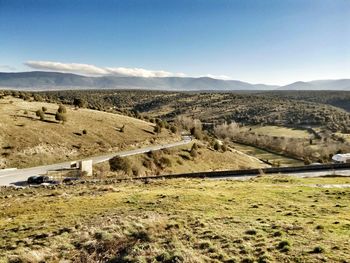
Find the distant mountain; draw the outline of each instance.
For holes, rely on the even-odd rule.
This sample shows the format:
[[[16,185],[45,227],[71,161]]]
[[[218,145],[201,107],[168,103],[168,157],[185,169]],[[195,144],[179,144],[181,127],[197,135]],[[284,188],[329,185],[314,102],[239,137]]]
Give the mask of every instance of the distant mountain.
[[[350,79],[340,79],[338,80],[318,80],[307,82],[300,82],[302,81],[297,82],[278,88],[278,90],[349,90],[350,92]]]
[[[158,90],[181,91],[226,91],[249,90],[350,90],[350,79],[330,80],[318,80],[307,82],[296,82],[285,86],[281,86],[260,84],[252,84],[245,82],[234,80],[224,80],[205,77],[194,78],[192,77],[176,77],[150,78],[138,77],[116,76],[90,77],[67,73],[36,71],[31,72],[5,73],[0,73],[0,88],[35,90],[84,89],[141,89]]]
[[[242,90],[273,90],[279,87],[274,85],[254,84],[233,80],[223,80],[206,77],[195,78],[187,77],[173,77],[155,78],[133,77],[108,76],[98,77],[88,77],[69,73],[47,72],[36,71],[32,72],[6,73],[0,73],[0,88],[29,89],[27,90],[68,89],[140,89],[163,90],[186,90],[190,91],[203,90],[215,90],[219,91]]]

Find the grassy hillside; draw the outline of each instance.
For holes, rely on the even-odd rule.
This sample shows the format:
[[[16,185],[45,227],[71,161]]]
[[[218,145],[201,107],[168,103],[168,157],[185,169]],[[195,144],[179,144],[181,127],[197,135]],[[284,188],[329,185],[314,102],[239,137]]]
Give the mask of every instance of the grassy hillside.
[[[127,164],[123,171],[110,172],[110,166],[108,162],[102,163],[94,166],[96,176],[108,176],[116,178],[125,178],[125,175],[130,176],[131,172],[136,176],[148,176],[185,173],[222,170],[232,170],[267,167],[267,165],[258,159],[233,149],[229,148],[225,151],[219,150],[215,150],[206,143],[195,140],[191,143],[186,145],[145,154],[136,155],[124,158],[127,162]],[[196,147],[196,150],[192,150],[194,143]],[[128,169],[130,169],[129,174],[127,175]]]
[[[6,97],[0,100],[0,168],[7,167],[25,167],[51,163],[66,160],[70,160],[83,157],[128,149],[150,144],[163,142],[180,140],[180,136],[173,134],[164,128],[160,134],[153,134],[154,124],[126,116],[87,109],[75,109],[72,107],[67,107],[67,120],[64,124],[58,123],[55,119],[55,114],[58,108],[58,104],[42,102],[31,102],[16,98],[10,97]],[[43,121],[36,116],[35,112],[45,106],[47,110]],[[124,132],[120,131],[124,125]]]
[[[313,93],[318,98],[312,101],[308,101],[288,96],[289,92],[248,93],[216,93],[212,92],[202,93],[167,92],[155,91],[131,91],[105,90],[103,91],[92,90],[88,91],[68,91],[46,92],[40,93],[42,96],[55,101],[61,101],[65,103],[72,103],[75,97],[85,98],[91,108],[110,109],[114,107],[118,110],[136,111],[148,116],[165,118],[170,120],[179,115],[191,116],[199,119],[204,122],[233,121],[245,124],[255,125],[257,124],[291,126],[321,126],[326,127],[334,131],[348,131],[350,123],[350,114],[343,109],[331,106],[321,98],[323,96],[318,97]],[[327,93],[322,93],[325,98]],[[307,96],[311,100],[311,96]]]
[[[48,262],[105,262],[346,262],[350,257],[350,211],[349,207],[350,195],[350,178],[329,178],[295,179],[282,177],[263,177],[247,181],[205,180],[162,180],[143,182],[120,182],[113,185],[108,184],[81,184],[73,186],[61,186],[54,189],[40,188],[28,188],[20,191],[11,189],[2,189],[0,193],[0,258],[4,262]]]

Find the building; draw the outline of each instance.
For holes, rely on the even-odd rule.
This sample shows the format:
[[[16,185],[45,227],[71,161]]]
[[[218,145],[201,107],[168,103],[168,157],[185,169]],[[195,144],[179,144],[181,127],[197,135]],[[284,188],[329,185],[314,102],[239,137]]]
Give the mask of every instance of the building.
[[[350,153],[345,153],[347,154],[337,154],[332,157],[332,160],[336,163],[350,163]]]

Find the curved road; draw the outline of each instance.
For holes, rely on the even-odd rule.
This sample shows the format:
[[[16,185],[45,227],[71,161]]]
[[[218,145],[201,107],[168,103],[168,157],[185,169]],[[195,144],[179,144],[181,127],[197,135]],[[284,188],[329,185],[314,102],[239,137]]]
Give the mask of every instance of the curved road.
[[[31,176],[46,174],[48,171],[53,170],[66,169],[70,167],[72,161],[55,164],[40,166],[15,170],[11,169],[0,171],[0,186],[10,185],[18,182],[25,181]],[[86,158],[83,159],[91,159],[94,164],[103,162],[108,160],[115,156],[119,156],[123,157],[128,156],[140,154],[152,151],[170,148],[187,144],[191,142],[192,140],[191,136],[183,136],[181,141],[173,143],[158,145],[154,146],[150,146],[138,149],[119,152],[98,156]]]

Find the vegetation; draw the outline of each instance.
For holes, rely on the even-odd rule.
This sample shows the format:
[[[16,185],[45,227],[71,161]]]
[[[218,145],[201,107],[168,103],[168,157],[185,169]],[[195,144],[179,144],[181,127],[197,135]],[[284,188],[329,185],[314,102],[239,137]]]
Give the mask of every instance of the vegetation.
[[[247,181],[201,180],[168,180],[121,182],[113,183],[109,182],[76,184],[71,186],[60,186],[53,188],[2,189],[0,193],[0,258],[14,262],[56,262],[70,260],[74,262],[318,262],[346,262],[350,256],[349,231],[350,217],[349,202],[350,195],[349,188],[338,188],[350,184],[349,178],[320,178],[300,179],[277,176],[273,177],[262,177]]]
[[[242,124],[254,125],[259,124],[300,127],[311,126],[321,126],[334,131],[348,132],[349,126],[349,113],[339,108],[347,108],[350,92],[317,92],[288,92],[244,93],[191,93],[148,91],[87,90],[85,91],[61,91],[43,92],[39,94],[48,100],[68,104],[77,104],[75,99],[78,97],[85,102],[89,108],[103,110],[115,110],[136,116],[136,112],[146,116],[172,120],[179,116],[195,116],[205,123],[232,121]],[[333,102],[342,100],[341,104]]]
[[[164,129],[158,134],[153,133],[154,125],[148,122],[115,114],[86,109],[75,110],[71,105],[59,106],[55,103],[49,103],[44,101],[38,102],[27,100],[16,98],[9,96],[4,96],[0,103],[0,168],[15,167],[21,168],[78,159],[90,156],[125,150],[149,145],[166,143],[181,140],[180,136]],[[120,128],[125,125],[127,132],[119,132]],[[83,136],[83,130],[88,130],[88,136]],[[47,112],[43,112],[41,107],[47,107]],[[64,125],[58,124],[66,120]],[[37,121],[40,117],[43,121]],[[35,115],[37,111],[39,116]]]

